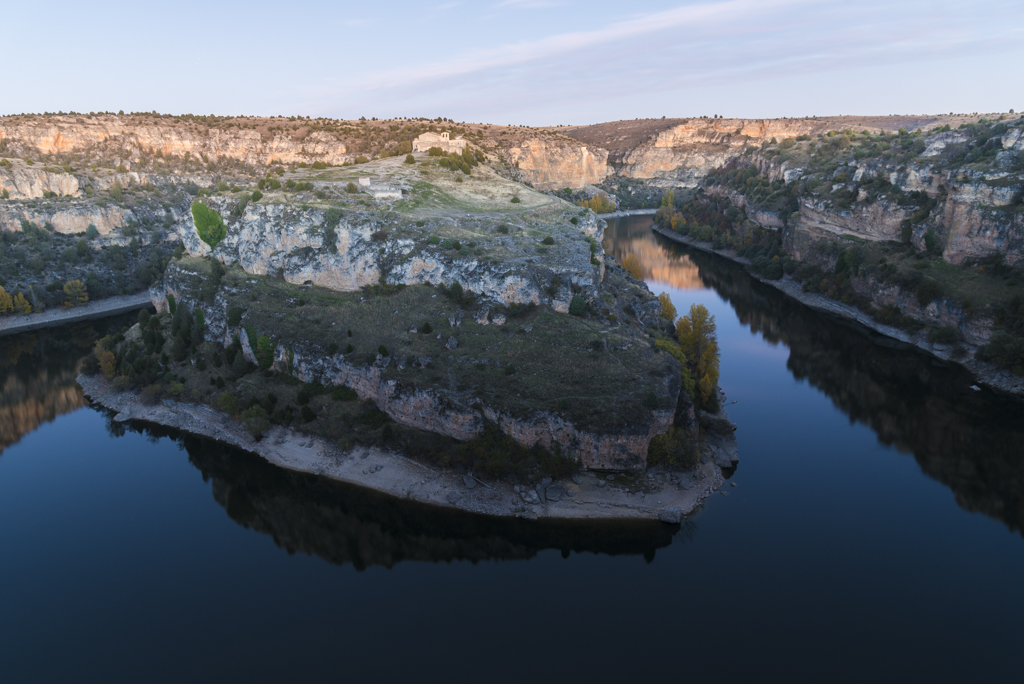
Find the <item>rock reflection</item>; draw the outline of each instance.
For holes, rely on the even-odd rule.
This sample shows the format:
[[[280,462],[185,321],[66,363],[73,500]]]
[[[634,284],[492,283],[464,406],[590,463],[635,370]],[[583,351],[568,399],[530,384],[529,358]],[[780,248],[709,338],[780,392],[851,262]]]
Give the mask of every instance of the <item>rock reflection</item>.
[[[651,563],[658,549],[695,534],[692,521],[682,527],[654,521],[557,523],[499,519],[419,504],[309,474],[293,472],[274,466],[255,455],[202,438],[187,436],[160,426],[132,421],[126,427],[154,438],[167,437],[182,441],[191,462],[212,486],[213,497],[237,524],[270,536],[276,545],[290,552],[314,555],[339,566],[349,564],[361,570],[370,566],[392,567],[403,560],[436,562],[528,559],[547,549],[561,550],[563,557],[584,552],[618,555],[641,555]],[[125,426],[110,419],[112,435],[123,434]]]
[[[111,330],[119,329],[133,318],[129,315],[29,333],[0,337],[0,453],[43,424],[84,405],[85,400],[75,380],[81,360],[91,349],[96,340]]]
[[[704,287],[700,279],[697,267],[687,254],[667,249],[657,240],[662,239],[650,230],[651,220],[647,215],[635,217],[625,217],[609,222],[605,234],[604,249],[615,256],[617,262],[621,264],[626,255],[631,253],[637,256],[644,271],[645,279],[667,284],[679,289],[700,289]]]
[[[1024,533],[1024,403],[988,392],[970,390],[974,378],[960,366],[941,362],[920,351],[838,319],[819,314],[750,277],[742,268],[724,259],[696,250],[689,250],[654,235],[664,253],[689,257],[703,283],[732,305],[740,321],[771,342],[783,342],[790,350],[787,366],[794,376],[821,390],[852,420],[871,426],[881,442],[913,455],[925,474],[951,488],[960,507],[998,519],[1015,531]]]

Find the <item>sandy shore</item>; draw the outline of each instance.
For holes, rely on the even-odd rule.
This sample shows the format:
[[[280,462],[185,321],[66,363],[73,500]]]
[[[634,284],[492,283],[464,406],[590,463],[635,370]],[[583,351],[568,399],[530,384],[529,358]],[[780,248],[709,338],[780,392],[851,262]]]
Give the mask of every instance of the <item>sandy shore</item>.
[[[977,378],[978,382],[998,391],[1018,396],[1024,396],[1024,378],[974,360],[973,353],[977,350],[967,345],[971,353],[958,360],[953,355],[953,345],[930,344],[924,332],[911,334],[899,328],[880,323],[859,309],[816,293],[804,292],[801,284],[786,276],[778,281],[763,278],[754,273],[750,273],[751,277],[780,291],[811,308],[855,322],[867,328],[905,344],[916,347],[944,361],[958,364],[966,368]],[[714,250],[710,243],[695,240],[654,223],[653,230],[669,239],[703,251],[715,254],[740,264],[749,265],[750,261],[726,250]]]
[[[585,472],[571,479],[528,487],[501,482],[484,482],[469,475],[429,467],[392,451],[359,447],[345,452],[324,441],[287,428],[275,427],[256,442],[239,423],[210,407],[166,400],[153,406],[144,406],[133,392],[116,392],[102,375],[77,378],[87,398],[117,413],[115,421],[141,420],[151,422],[209,438],[249,451],[280,467],[362,486],[400,498],[486,515],[535,519],[657,519],[674,524],[697,508],[704,499],[721,488],[738,460],[734,436],[707,444],[699,464],[691,471],[683,473],[655,472],[628,475]]]
[[[10,316],[0,319],[0,336],[67,324],[71,322],[106,317],[141,309],[152,305],[149,291],[136,294],[114,297],[86,303],[85,305],[66,309],[53,309],[38,313],[16,316]]]

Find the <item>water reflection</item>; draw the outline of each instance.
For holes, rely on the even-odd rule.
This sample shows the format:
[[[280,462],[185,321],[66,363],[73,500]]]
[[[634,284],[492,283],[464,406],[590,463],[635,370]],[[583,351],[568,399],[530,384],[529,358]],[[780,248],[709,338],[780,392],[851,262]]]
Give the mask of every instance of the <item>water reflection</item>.
[[[924,473],[951,488],[960,507],[1003,521],[1012,531],[1024,532],[1024,403],[985,391],[971,391],[972,376],[960,366],[942,363],[915,349],[813,311],[748,276],[742,268],[722,258],[678,245],[650,231],[650,219],[622,221],[610,232],[643,260],[651,248],[637,249],[635,245],[653,243],[664,254],[653,261],[657,265],[685,260],[686,279],[692,267],[705,287],[709,287],[732,306],[741,322],[770,341],[784,344],[791,352],[786,366],[794,375],[822,391],[852,420],[871,426],[881,442],[913,455]]]
[[[641,555],[652,562],[658,549],[695,534],[693,522],[681,528],[654,521],[614,523],[555,523],[497,519],[404,501],[363,488],[312,475],[281,469],[252,454],[208,440],[142,422],[116,423],[108,417],[108,429],[114,437],[131,430],[153,438],[168,437],[182,442],[190,461],[211,485],[213,497],[237,524],[270,536],[276,545],[292,553],[312,554],[337,565],[350,564],[360,570],[377,564],[389,568],[402,561],[425,561],[436,562],[528,559],[547,549],[558,549],[565,558],[572,552]]]
[[[100,321],[72,325],[30,333],[0,337],[0,452],[43,424],[84,405],[82,393],[75,380],[81,359],[89,352],[96,340],[112,329],[120,329],[131,317],[117,317]]]
[[[608,223],[603,244],[605,251],[614,255],[620,265],[627,254],[635,254],[639,259],[646,279],[668,284],[678,289],[701,289],[705,287],[700,279],[697,267],[686,253],[665,249],[658,239],[662,239],[649,229],[651,222],[650,217],[627,217]]]

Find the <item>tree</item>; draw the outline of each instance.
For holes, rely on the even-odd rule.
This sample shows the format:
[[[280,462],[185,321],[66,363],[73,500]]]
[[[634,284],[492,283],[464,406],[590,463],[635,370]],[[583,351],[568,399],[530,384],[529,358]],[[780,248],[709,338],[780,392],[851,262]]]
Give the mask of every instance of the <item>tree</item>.
[[[622,263],[622,267],[636,279],[639,280],[644,280],[644,273],[639,258],[634,254],[630,253],[625,256]]]
[[[13,297],[13,310],[15,314],[30,314],[33,310],[32,306],[25,297],[24,294],[20,292]]]
[[[717,328],[715,320],[703,304],[693,303],[690,309],[689,315],[682,318],[677,322],[677,333],[680,344],[686,356],[696,367],[695,377],[699,378],[698,385],[702,400],[706,407],[711,403],[713,388],[717,383],[719,376],[719,350],[716,333]]]
[[[205,316],[203,310],[197,307],[194,313],[194,324],[191,330],[191,343],[194,348],[198,348],[202,343],[204,338]]]
[[[82,281],[77,279],[69,281],[64,285],[63,290],[65,294],[65,307],[75,307],[87,303],[89,299],[86,287]]]
[[[266,369],[270,368],[274,361],[276,345],[268,335],[261,335],[257,337],[256,350],[256,355],[259,362],[259,368]]]
[[[255,404],[242,412],[242,419],[246,428],[254,438],[257,438],[270,428],[267,411],[260,404]]]
[[[5,291],[3,287],[0,287],[0,315],[5,315],[11,313],[13,310],[13,297]]]
[[[101,370],[107,379],[112,379],[116,372],[116,356],[110,351],[97,349],[96,356]]]
[[[658,297],[662,307],[661,316],[671,322],[675,321],[677,317],[677,311],[668,294],[663,292]]]
[[[218,212],[208,207],[202,202],[197,201],[190,205],[197,232],[200,238],[212,248],[216,247],[219,242],[226,236],[226,227],[222,218]]]

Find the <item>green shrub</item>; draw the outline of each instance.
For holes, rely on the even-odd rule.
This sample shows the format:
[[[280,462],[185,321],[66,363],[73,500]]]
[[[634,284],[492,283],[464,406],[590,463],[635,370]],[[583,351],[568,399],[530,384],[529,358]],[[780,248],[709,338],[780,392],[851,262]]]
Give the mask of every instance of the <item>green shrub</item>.
[[[216,247],[219,242],[226,236],[226,227],[222,218],[218,212],[209,208],[202,202],[196,201],[190,206],[199,237],[212,248]]]
[[[176,301],[173,293],[168,293],[167,295],[168,309],[172,316],[176,313]]]
[[[268,369],[273,364],[276,350],[276,344],[266,335],[260,335],[257,339],[256,349],[255,352],[259,363],[258,364],[261,369]]]
[[[311,168],[315,170],[320,170],[328,168],[329,165],[323,161],[316,161],[312,163]]]
[[[946,326],[930,329],[928,336],[929,341],[933,343],[944,344],[952,344],[960,340],[960,335],[959,330],[953,326]]]
[[[242,317],[246,310],[241,307],[233,306],[228,308],[227,315],[227,322],[229,327],[236,327],[240,325]]]
[[[239,400],[232,392],[224,392],[218,397],[217,406],[221,411],[233,416],[238,414],[239,408]]]
[[[931,278],[924,277],[916,287],[916,293],[919,304],[923,307],[928,306],[931,302],[940,298],[943,296],[943,287],[939,282]]]
[[[382,343],[378,348],[378,352],[382,357],[386,357],[390,356],[389,350]]]
[[[569,310],[569,314],[576,316],[583,316],[586,310],[586,303],[584,298],[580,295],[574,295],[570,303]]]
[[[99,236],[98,228],[93,224],[90,223],[86,231],[86,238],[90,240],[94,239]]]
[[[303,405],[301,411],[301,416],[304,422],[309,423],[316,419],[316,413],[311,409],[309,405]]]
[[[433,330],[429,322],[425,322],[421,328],[421,333],[425,334],[429,334],[433,332]]]
[[[649,466],[668,467],[679,466],[689,468],[695,465],[699,452],[694,441],[686,436],[685,431],[672,426],[665,434],[656,436],[650,440],[647,462]]]
[[[363,155],[360,155],[355,158],[354,162],[357,164],[364,164],[369,162],[370,161],[367,157]]]
[[[331,393],[332,399],[340,401],[349,401],[358,399],[358,394],[350,388],[345,386],[334,387]]]
[[[303,406],[307,405],[311,399],[309,392],[306,388],[302,388],[298,391],[296,401],[298,405]]]
[[[355,194],[359,192],[359,190],[355,183],[349,181],[345,188],[346,193]]]
[[[408,154],[405,159],[404,162],[406,164],[413,164],[415,163],[415,159],[412,154]]]
[[[270,428],[270,423],[267,411],[261,404],[254,404],[245,410],[241,415],[243,423],[250,434],[254,437],[260,437],[264,432]]]
[[[515,204],[521,203],[521,199],[517,196],[513,196],[510,201]]]
[[[555,243],[554,238],[551,236],[546,236],[542,241],[543,246],[544,245],[554,245]]]
[[[989,342],[978,349],[976,356],[979,360],[992,363],[1005,368],[1018,375],[1024,376],[1024,338],[1014,336],[1004,331],[996,331],[991,336]]]
[[[257,202],[263,198],[263,193],[258,190],[256,190],[252,193],[251,197],[251,201],[256,202]]]

